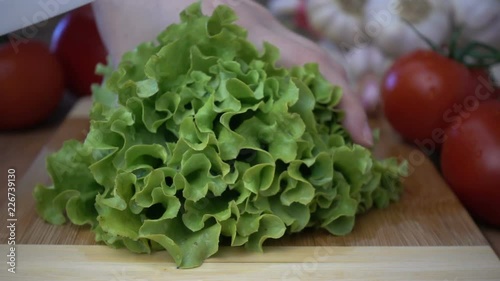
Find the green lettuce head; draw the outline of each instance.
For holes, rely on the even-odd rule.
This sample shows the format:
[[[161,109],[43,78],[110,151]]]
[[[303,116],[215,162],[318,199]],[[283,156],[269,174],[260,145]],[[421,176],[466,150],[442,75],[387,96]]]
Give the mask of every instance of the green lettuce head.
[[[54,185],[48,187],[39,185],[34,190],[38,214],[51,224],[62,224],[68,219],[75,225],[89,224],[97,240],[113,247],[125,247],[136,253],[148,253],[158,250],[167,250],[180,268],[200,267],[203,261],[217,252],[221,237],[226,237],[232,246],[243,246],[252,250],[261,250],[266,239],[276,239],[308,227],[321,227],[335,235],[347,235],[353,228],[356,215],[375,207],[381,208],[398,199],[402,190],[401,177],[406,171],[395,159],[376,160],[368,149],[353,143],[341,124],[342,112],[335,109],[341,98],[341,89],[332,85],[319,73],[317,65],[313,64],[287,69],[276,67],[279,49],[266,43],[262,54],[248,41],[246,30],[235,24],[236,14],[226,6],[219,6],[210,17],[201,13],[200,3],[195,3],[181,13],[181,22],[167,27],[157,38],[157,42],[146,42],[124,55],[116,70],[101,66],[99,70],[107,79],[103,86],[94,88],[94,102],[91,112],[91,128],[83,143],[71,139],[47,159],[47,167]]]

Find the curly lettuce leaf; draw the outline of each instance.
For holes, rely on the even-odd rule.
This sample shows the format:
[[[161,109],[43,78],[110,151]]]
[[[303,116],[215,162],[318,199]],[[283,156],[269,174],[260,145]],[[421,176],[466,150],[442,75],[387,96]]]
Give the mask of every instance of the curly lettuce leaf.
[[[398,200],[403,188],[400,178],[406,174],[406,167],[394,159],[376,160],[368,149],[354,143],[341,124],[343,112],[336,108],[342,96],[342,89],[329,83],[321,74],[316,63],[287,69],[276,67],[280,50],[265,42],[262,54],[248,39],[246,30],[235,24],[236,15],[228,6],[219,6],[210,17],[202,14],[200,3],[195,3],[180,14],[181,23],[169,25],[154,41],[145,42],[125,54],[115,70],[101,64],[96,70],[105,77],[105,83],[93,87],[94,101],[90,116],[90,131],[83,142],[69,141],[47,159],[47,169],[53,180],[53,186],[37,185],[34,191],[38,212],[43,219],[54,224],[63,224],[67,219],[74,224],[90,224],[97,240],[114,248],[126,248],[135,253],[148,253],[165,249],[181,269],[197,267],[217,252],[221,240],[227,239],[231,246],[243,246],[249,250],[262,251],[266,239],[278,239],[289,233],[299,232],[308,227],[320,227],[335,235],[348,235],[355,226],[356,216],[375,207],[383,208]]]
[[[66,222],[65,213],[72,223],[79,225],[89,224],[93,227],[97,222],[96,218],[97,212],[94,206],[95,198],[103,189],[94,179],[88,167],[93,161],[90,150],[75,140],[71,140],[66,142],[60,150],[50,155],[47,159],[47,168],[52,180],[52,185],[48,187],[39,184],[34,188],[33,195],[37,203],[36,209],[42,218],[48,222],[54,224],[62,224]]]

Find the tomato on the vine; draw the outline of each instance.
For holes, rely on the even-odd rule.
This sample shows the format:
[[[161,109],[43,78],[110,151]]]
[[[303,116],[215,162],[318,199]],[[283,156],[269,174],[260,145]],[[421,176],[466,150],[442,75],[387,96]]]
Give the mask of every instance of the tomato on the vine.
[[[102,83],[102,77],[95,74],[95,68],[98,63],[106,63],[107,52],[98,31],[91,5],[86,5],[70,12],[62,18],[55,28],[52,38],[51,45],[51,51],[57,55],[63,65],[66,76],[67,84],[68,89],[80,96],[91,95],[91,85],[94,83]]]
[[[386,117],[390,123],[400,134],[407,141],[421,140],[433,137],[433,133],[436,129],[443,130],[447,127],[446,113],[456,104],[460,104],[467,93],[467,84],[471,75],[466,66],[431,50],[418,50],[400,58],[392,65],[383,78],[381,88],[384,112]]]
[[[493,225],[500,226],[500,105],[500,101],[489,101],[477,105],[475,109],[467,113],[460,123],[454,124],[447,129],[447,141],[442,145],[441,158],[441,167],[443,175],[453,190],[474,217]]]
[[[10,44],[5,44],[0,46],[0,130],[17,129],[24,129],[38,124],[46,120],[53,112],[61,101],[64,91],[64,76],[62,68],[56,57],[51,54],[48,47],[43,43],[34,41],[30,41],[16,46],[15,48]]]

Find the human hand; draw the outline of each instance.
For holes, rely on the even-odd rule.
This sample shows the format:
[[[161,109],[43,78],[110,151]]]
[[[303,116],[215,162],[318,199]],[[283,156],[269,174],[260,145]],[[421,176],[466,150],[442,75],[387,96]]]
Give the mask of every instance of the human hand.
[[[301,65],[311,62],[318,63],[320,71],[332,84],[339,86],[343,89],[343,96],[339,106],[345,113],[343,124],[355,142],[364,146],[373,146],[372,133],[367,121],[366,113],[347,82],[347,75],[342,66],[334,62],[330,55],[318,45],[299,35],[292,32],[278,22],[266,8],[250,0],[207,0],[202,2],[204,14],[211,14],[218,5],[224,4],[230,6],[239,16],[237,23],[247,29],[249,38],[257,46],[262,46],[262,42],[269,42],[280,49],[281,57],[281,65],[288,67],[295,65]],[[97,22],[104,42],[114,62],[117,62],[123,53],[133,48],[141,42],[151,40],[168,25],[176,21],[180,12],[194,1],[179,0],[163,1],[155,1],[141,2],[133,0],[97,0],[94,4]]]

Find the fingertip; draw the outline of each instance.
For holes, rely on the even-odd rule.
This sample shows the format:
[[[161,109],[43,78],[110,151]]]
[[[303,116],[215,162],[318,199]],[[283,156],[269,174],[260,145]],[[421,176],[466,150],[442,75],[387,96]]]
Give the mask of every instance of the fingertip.
[[[374,143],[372,131],[370,127],[367,123],[365,124],[357,122],[353,122],[346,118],[343,123],[344,126],[350,135],[352,139],[354,142],[367,148],[369,148],[373,147]]]
[[[367,117],[365,112],[359,102],[351,96],[344,96],[341,106],[345,113],[345,117],[343,123],[344,126],[351,136],[354,142],[359,144],[365,147],[370,148],[374,146],[374,141],[371,127],[368,123]]]
[[[366,123],[364,128],[363,131],[363,138],[364,146],[371,147],[373,147],[374,143],[372,130],[368,123]]]

